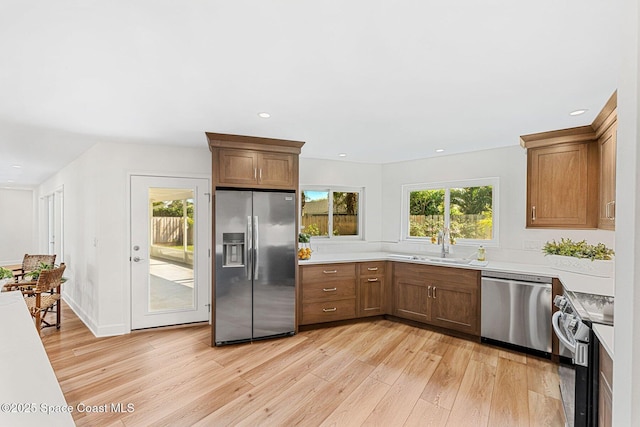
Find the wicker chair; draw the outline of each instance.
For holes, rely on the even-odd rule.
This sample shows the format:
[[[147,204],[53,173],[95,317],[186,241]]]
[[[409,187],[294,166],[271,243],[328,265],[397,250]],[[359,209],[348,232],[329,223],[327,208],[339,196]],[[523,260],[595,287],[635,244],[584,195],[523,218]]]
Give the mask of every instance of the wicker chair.
[[[13,274],[17,282],[24,278],[25,275],[32,271],[37,269],[41,264],[52,266],[55,264],[56,255],[33,255],[25,254],[23,260],[21,268],[13,270]]]
[[[64,271],[66,267],[64,263],[59,267],[48,270],[41,271],[37,281],[30,284],[22,283],[21,288],[22,292],[25,297],[25,301],[30,312],[34,318],[36,327],[38,330],[43,327],[55,326],[58,330],[60,327],[60,312],[59,308],[60,288]],[[48,323],[44,318],[53,307],[57,307],[55,311],[56,319],[55,323]]]

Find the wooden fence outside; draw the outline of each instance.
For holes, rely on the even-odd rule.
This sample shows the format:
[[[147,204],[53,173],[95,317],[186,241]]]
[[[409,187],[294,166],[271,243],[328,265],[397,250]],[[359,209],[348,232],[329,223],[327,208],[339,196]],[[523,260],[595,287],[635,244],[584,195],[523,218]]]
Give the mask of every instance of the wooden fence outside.
[[[358,235],[358,215],[337,214],[333,214],[333,223],[334,235]],[[311,215],[307,214],[302,217],[303,232],[308,232],[309,228],[318,230],[320,236],[326,236],[329,234],[328,227],[328,214],[319,214]]]
[[[451,222],[452,234],[457,238],[486,239],[491,239],[491,224],[486,224],[487,216],[480,214],[466,214],[450,218]],[[411,235],[417,237],[426,237],[437,236],[437,233],[442,229],[444,222],[444,215],[410,215],[410,227]]]
[[[182,217],[153,217],[152,226],[152,242],[156,244],[172,244],[179,245],[183,244],[183,238],[184,230]],[[192,227],[187,227],[187,244],[192,244],[193,240],[193,231]]]

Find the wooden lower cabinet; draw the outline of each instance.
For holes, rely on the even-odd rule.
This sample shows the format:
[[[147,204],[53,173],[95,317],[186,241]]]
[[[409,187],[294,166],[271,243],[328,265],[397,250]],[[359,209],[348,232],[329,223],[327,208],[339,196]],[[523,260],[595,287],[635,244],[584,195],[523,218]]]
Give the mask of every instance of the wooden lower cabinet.
[[[310,265],[300,266],[300,288],[299,295],[300,307],[298,324],[303,325],[387,314],[387,290],[385,286],[387,262],[383,261]]]
[[[441,282],[434,286],[432,292],[431,306],[432,312],[431,323],[448,329],[452,329],[471,334],[476,336],[480,334],[478,318],[479,318],[478,302],[479,294],[477,286],[466,284]]]
[[[355,299],[344,299],[340,300],[332,300],[317,302],[303,303],[302,306],[303,320],[302,324],[310,324],[327,322],[341,320],[352,319],[356,317],[355,303]]]
[[[356,318],[356,283],[357,275],[355,263],[337,263],[335,264],[325,264],[301,266],[299,275],[300,281],[299,301],[301,302],[299,311],[298,324],[303,325]]]
[[[300,266],[299,308],[298,325],[304,325],[388,314],[476,336],[480,335],[480,274],[477,270],[406,263],[394,263],[383,261],[306,265]]]
[[[599,349],[599,360],[600,366],[599,373],[598,426],[603,427],[612,427],[612,390],[613,384],[612,380],[613,374],[613,362],[611,358],[604,348],[601,345]]]
[[[480,334],[480,275],[478,271],[451,267],[445,267],[397,263],[393,283],[394,305],[393,312],[395,316],[425,323],[477,336]]]
[[[393,291],[394,295],[394,308],[393,313],[395,316],[425,323],[429,322],[431,317],[429,309],[430,309],[428,289],[424,282],[420,279],[416,280],[411,278],[400,277],[395,279]]]
[[[386,262],[382,261],[376,262],[368,262],[358,263],[358,290],[357,294],[358,308],[358,317],[365,317],[385,314],[386,310],[386,302],[387,298],[386,293],[385,282]]]

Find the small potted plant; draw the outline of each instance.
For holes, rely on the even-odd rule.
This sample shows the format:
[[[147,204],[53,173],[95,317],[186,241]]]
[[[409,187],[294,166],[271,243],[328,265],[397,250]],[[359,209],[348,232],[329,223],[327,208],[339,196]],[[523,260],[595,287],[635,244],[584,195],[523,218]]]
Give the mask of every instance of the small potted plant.
[[[602,243],[594,245],[589,244],[584,240],[575,242],[567,238],[561,238],[560,243],[553,240],[545,244],[542,250],[549,260],[552,268],[583,274],[602,277],[611,277],[613,270],[613,261],[614,251]]]
[[[33,270],[31,270],[27,275],[26,273],[25,277],[32,281],[37,281],[39,277],[41,271],[45,270],[49,270],[54,268],[56,267],[55,265],[51,265],[40,262],[38,266]]]
[[[1,288],[6,284],[12,281],[13,279],[13,273],[11,270],[1,267],[0,268],[0,288]]]

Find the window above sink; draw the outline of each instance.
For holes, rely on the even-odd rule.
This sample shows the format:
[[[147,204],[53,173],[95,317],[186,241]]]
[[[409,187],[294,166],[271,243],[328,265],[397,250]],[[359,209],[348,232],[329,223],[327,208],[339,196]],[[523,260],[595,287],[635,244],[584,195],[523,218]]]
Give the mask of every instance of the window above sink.
[[[499,178],[484,178],[471,180],[403,185],[402,214],[402,240],[435,244],[438,235],[444,228],[448,229],[451,241],[446,243],[470,245],[498,246],[498,202]]]

